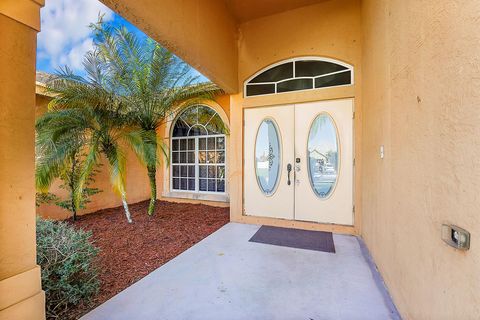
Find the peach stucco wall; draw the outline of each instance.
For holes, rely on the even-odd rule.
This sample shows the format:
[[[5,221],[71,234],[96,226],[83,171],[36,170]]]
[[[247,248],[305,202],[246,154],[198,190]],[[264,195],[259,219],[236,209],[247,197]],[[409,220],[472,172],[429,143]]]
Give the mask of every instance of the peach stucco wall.
[[[35,67],[36,35],[39,25],[39,7],[43,1],[9,1],[0,1],[0,171],[0,320],[15,319],[25,319],[40,320],[45,318],[44,307],[44,296],[40,282],[40,269],[36,264],[34,188],[34,125],[35,117],[32,107],[35,102]]]
[[[333,230],[339,232],[356,233],[354,228],[331,225],[323,225],[275,219],[249,217],[243,215],[243,109],[245,108],[343,98],[355,98],[355,145],[360,144],[361,128],[361,45],[362,36],[360,0],[335,0],[321,3],[249,21],[239,25],[239,68],[238,85],[241,92],[231,96],[231,150],[230,179],[231,217],[232,221],[269,224],[315,229]],[[314,56],[333,58],[353,65],[355,70],[355,86],[350,86],[256,97],[243,98],[243,82],[258,71],[276,62],[295,57]],[[355,227],[360,227],[360,210],[356,210]],[[356,148],[356,162],[360,163],[360,148]],[[359,193],[357,193],[356,204],[360,203]],[[359,185],[360,174],[354,184]]]
[[[362,234],[382,274],[398,308],[405,319],[478,319],[480,315],[480,222],[479,207],[480,171],[479,160],[480,115],[478,106],[480,99],[480,30],[479,26],[480,2],[475,0],[462,1],[364,0],[363,5],[364,40],[363,57],[363,164],[362,168],[363,218]],[[452,223],[471,231],[471,247],[469,251],[461,252],[447,246],[440,238],[442,223]],[[379,156],[379,147],[385,145],[385,157],[382,161]]]

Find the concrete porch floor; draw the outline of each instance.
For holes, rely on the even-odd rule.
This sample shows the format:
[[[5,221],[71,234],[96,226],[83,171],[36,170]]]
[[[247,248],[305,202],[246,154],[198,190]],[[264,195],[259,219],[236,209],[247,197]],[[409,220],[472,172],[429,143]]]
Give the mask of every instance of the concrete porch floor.
[[[260,226],[229,223],[213,234],[84,316],[82,320],[153,319],[296,319],[314,320],[325,319],[400,319],[378,274],[369,261],[369,256],[360,240],[352,236],[334,235],[336,254],[247,242]]]

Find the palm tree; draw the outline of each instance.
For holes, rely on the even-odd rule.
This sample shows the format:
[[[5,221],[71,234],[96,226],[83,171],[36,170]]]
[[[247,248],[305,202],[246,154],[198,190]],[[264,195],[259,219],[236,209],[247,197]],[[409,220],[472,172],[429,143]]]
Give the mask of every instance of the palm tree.
[[[103,61],[108,65],[110,78],[115,84],[124,97],[121,111],[131,126],[137,128],[128,135],[130,145],[142,163],[146,166],[151,190],[151,196],[148,211],[149,216],[154,213],[157,195],[156,178],[156,172],[162,153],[168,164],[168,150],[162,139],[158,138],[157,131],[170,117],[177,110],[187,104],[191,105],[207,99],[212,99],[220,90],[211,83],[198,83],[198,77],[192,76],[192,69],[181,60],[166,49],[150,39],[142,41],[133,32],[129,32],[126,28],[117,28],[106,25],[100,20],[97,24],[91,25],[95,32],[96,47]]]
[[[38,190],[47,190],[53,181],[58,175],[73,153],[77,150],[86,151],[83,165],[73,197],[76,207],[78,207],[85,184],[93,169],[98,163],[101,153],[107,159],[111,183],[115,191],[120,195],[128,222],[132,222],[127,202],[125,177],[126,173],[126,159],[121,144],[122,139],[126,141],[130,131],[125,129],[126,120],[121,113],[123,97],[108,76],[108,69],[96,50],[85,55],[84,64],[87,77],[76,76],[69,68],[62,69],[47,82],[47,90],[54,97],[49,104],[49,112],[45,113],[37,122],[37,153],[36,182]]]

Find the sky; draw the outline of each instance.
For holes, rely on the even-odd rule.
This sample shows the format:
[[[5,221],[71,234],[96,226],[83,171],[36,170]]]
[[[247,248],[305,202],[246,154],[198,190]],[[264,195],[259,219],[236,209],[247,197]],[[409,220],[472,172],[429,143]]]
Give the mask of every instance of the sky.
[[[126,20],[108,8],[97,0],[47,0],[44,8],[41,9],[41,31],[38,35],[37,54],[37,70],[51,73],[66,65],[79,74],[84,75],[82,60],[86,52],[93,48],[93,36],[89,26],[90,23],[95,23],[98,19],[99,14],[104,14],[104,20],[112,23],[115,25],[125,25],[127,29],[135,33],[140,37],[146,37],[146,35]],[[200,75],[199,82],[208,80],[195,70],[191,72],[196,75]]]

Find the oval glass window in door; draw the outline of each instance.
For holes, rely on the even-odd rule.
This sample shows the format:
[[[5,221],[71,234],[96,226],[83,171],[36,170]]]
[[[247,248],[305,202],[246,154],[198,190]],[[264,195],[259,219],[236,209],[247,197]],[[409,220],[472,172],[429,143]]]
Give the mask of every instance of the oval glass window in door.
[[[270,119],[266,119],[261,122],[257,133],[255,145],[255,167],[257,182],[262,192],[266,195],[272,195],[275,191],[279,179],[280,169],[280,141],[277,127],[274,121]]]
[[[308,163],[308,169],[309,177],[312,189],[319,198],[324,199],[328,198],[333,192],[338,179],[339,163],[339,157],[338,136],[335,124],[331,116],[326,113],[321,113],[316,117],[311,126],[308,139],[307,151]]]

